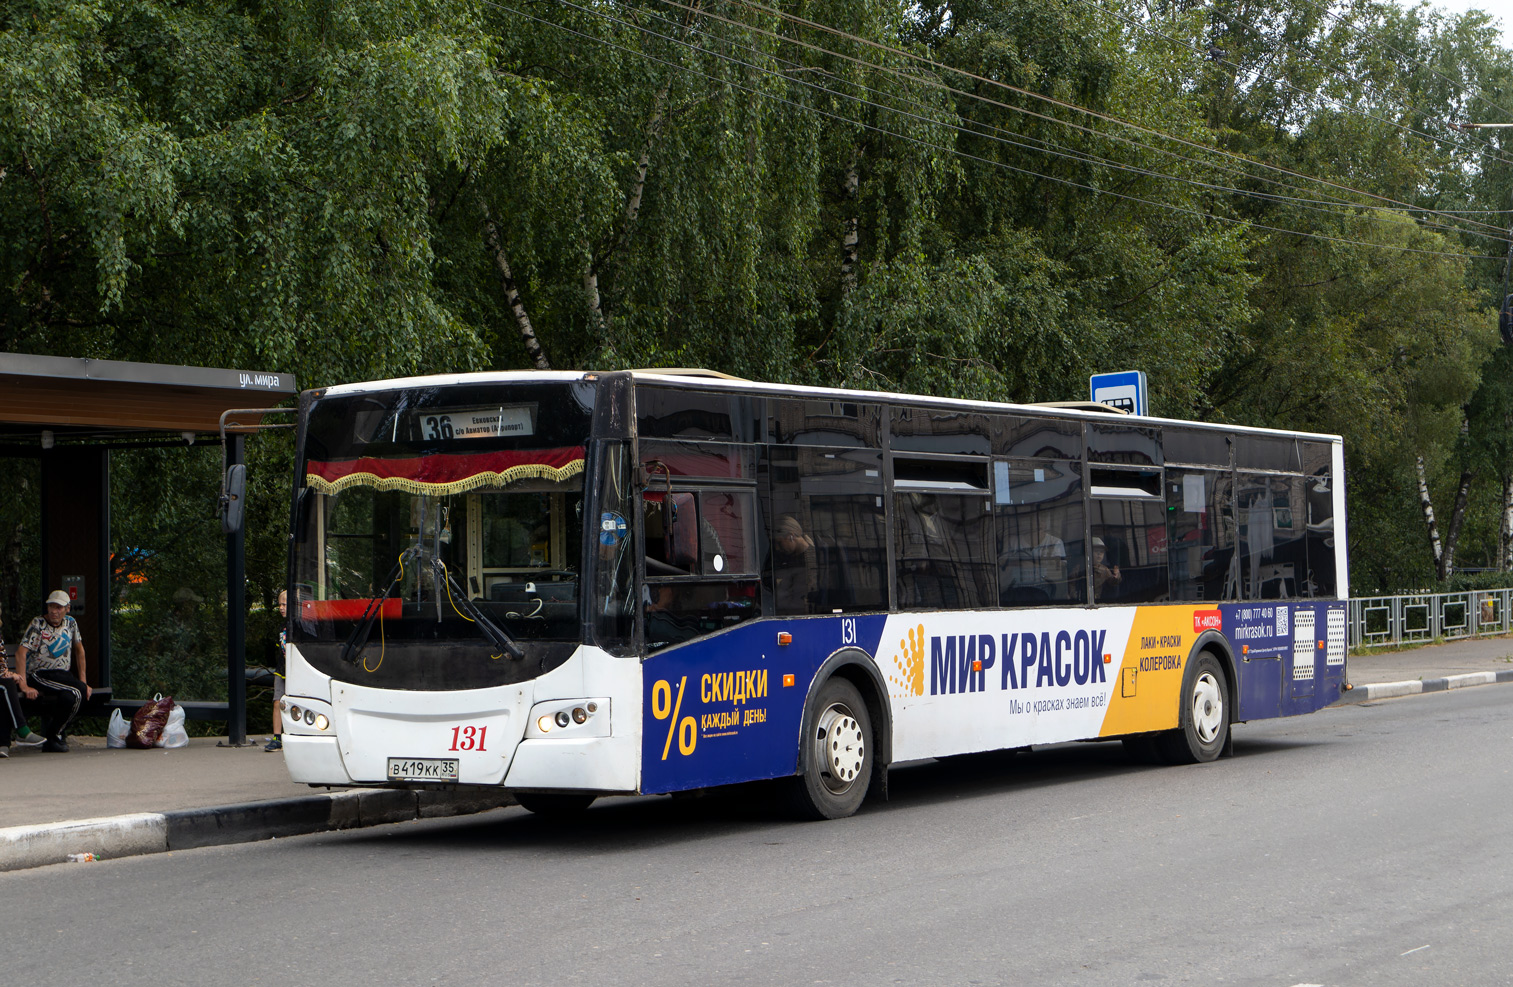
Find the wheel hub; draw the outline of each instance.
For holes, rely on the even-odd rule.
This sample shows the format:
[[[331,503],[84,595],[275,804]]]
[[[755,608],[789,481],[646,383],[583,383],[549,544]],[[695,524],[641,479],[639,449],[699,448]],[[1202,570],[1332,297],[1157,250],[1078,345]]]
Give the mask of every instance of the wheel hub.
[[[826,709],[819,718],[816,740],[816,753],[822,779],[829,790],[836,793],[844,792],[856,782],[865,762],[864,739],[860,725],[847,707],[841,704],[834,704]]]
[[[1200,676],[1195,684],[1193,696],[1192,721],[1199,738],[1205,745],[1213,743],[1222,728],[1224,716],[1223,698],[1216,679],[1212,674],[1206,672]]]

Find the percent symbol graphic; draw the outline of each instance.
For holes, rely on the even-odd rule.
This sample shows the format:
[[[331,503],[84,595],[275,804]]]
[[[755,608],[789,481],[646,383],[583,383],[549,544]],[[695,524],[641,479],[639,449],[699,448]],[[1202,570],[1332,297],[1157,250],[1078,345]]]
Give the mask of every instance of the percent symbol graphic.
[[[680,753],[686,756],[694,752],[697,741],[697,721],[692,715],[678,719],[688,676],[683,676],[679,681],[676,698],[674,698],[671,685],[667,680],[656,680],[652,692],[652,709],[655,719],[670,721],[661,759],[665,761],[669,756],[673,739],[676,734]]]

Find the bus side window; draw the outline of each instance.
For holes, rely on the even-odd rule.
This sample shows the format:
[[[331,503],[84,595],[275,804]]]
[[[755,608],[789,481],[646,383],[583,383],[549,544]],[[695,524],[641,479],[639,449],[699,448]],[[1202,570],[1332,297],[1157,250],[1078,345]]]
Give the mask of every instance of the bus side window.
[[[771,492],[769,518],[767,573],[770,583],[777,585],[776,613],[784,614],[856,612],[887,609],[887,578],[881,454],[877,451],[771,446],[767,450]],[[780,546],[778,536],[785,526],[800,533]],[[790,553],[787,560],[777,558],[779,550]],[[812,588],[808,571],[811,555],[813,567]],[[779,563],[788,571],[778,574]]]
[[[1091,542],[1088,555],[1094,601],[1100,603],[1134,603],[1151,602],[1168,599],[1166,510],[1163,500],[1121,500],[1096,498],[1091,501]]]
[[[992,605],[986,536],[991,516],[985,509],[985,498],[975,495],[963,496],[904,491],[895,495],[895,537],[898,565],[898,605],[906,609],[973,609]]]
[[[676,491],[670,493],[650,491],[645,493],[646,595],[644,601],[647,648],[655,650],[734,625],[760,614],[759,573],[751,547],[755,522],[755,497],[750,490],[705,490],[697,493]]]
[[[1079,601],[1085,598],[1083,572],[1083,511],[1081,463],[1050,460],[1000,461],[995,462],[994,498],[996,519],[999,601],[1002,606],[1034,606]]]

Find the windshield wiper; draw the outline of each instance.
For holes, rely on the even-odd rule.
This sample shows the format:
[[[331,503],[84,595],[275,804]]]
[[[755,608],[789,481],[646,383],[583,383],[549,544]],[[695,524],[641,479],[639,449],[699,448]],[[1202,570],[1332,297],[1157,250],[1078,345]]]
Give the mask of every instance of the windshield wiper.
[[[356,665],[370,635],[372,626],[383,605],[393,592],[402,579],[404,563],[407,556],[412,558],[420,551],[417,545],[402,551],[389,576],[389,580],[384,592],[370,602],[361,619],[345,643],[341,655],[341,660]]]
[[[501,649],[513,660],[522,660],[526,653],[506,632],[491,620],[475,605],[439,558],[425,553],[429,558],[433,572],[443,577],[450,588],[453,604],[477,625],[491,644]],[[403,551],[390,573],[388,583],[383,593],[372,600],[343,647],[341,659],[350,664],[357,664],[371,634],[372,627],[386,601],[392,594],[402,579],[404,562],[408,559],[419,560],[423,550],[417,545]]]
[[[453,605],[476,623],[491,643],[500,648],[514,660],[520,660],[525,657],[525,653],[506,631],[497,625],[481,611],[457,582],[443,562],[438,558],[433,557],[431,563],[434,571],[439,572],[445,579],[451,591],[449,595]]]

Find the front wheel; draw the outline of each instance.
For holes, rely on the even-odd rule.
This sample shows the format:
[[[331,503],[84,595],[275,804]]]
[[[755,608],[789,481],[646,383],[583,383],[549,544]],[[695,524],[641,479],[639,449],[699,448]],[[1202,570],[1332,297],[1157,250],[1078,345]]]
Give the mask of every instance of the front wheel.
[[[1202,652],[1189,665],[1184,675],[1182,692],[1179,702],[1179,724],[1177,729],[1157,737],[1157,746],[1163,758],[1174,765],[1208,762],[1217,758],[1228,741],[1230,729],[1230,715],[1227,677],[1220,662],[1209,652]]]
[[[812,819],[835,819],[852,815],[864,800],[870,781],[874,757],[872,728],[864,700],[855,686],[845,679],[832,678],[822,686],[805,712],[800,751],[801,774],[789,780],[791,804],[800,817]]]
[[[519,805],[534,814],[550,817],[561,817],[579,814],[586,810],[597,798],[593,794],[571,793],[517,792],[514,796]]]

